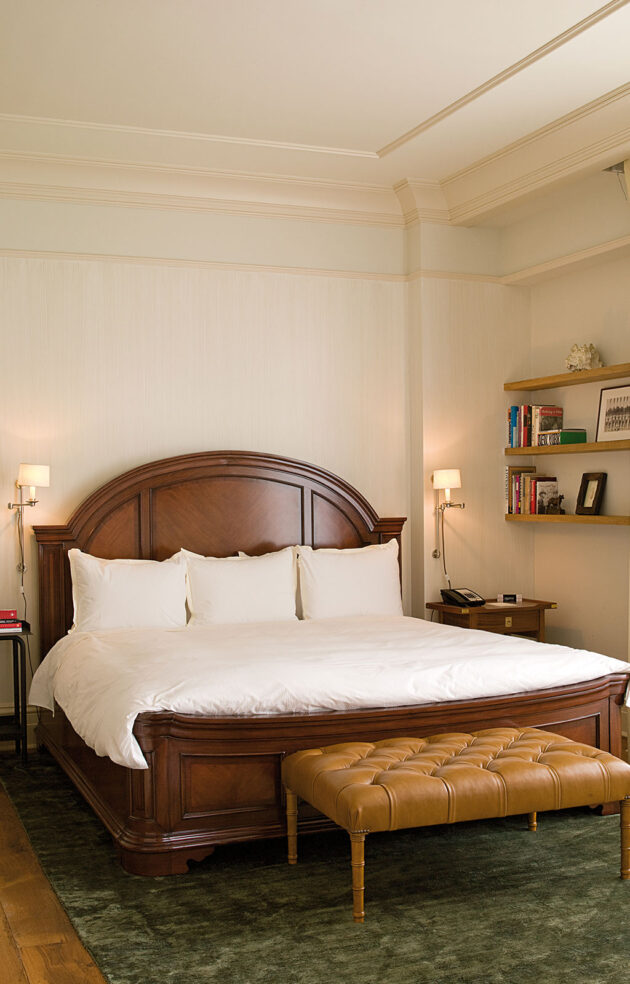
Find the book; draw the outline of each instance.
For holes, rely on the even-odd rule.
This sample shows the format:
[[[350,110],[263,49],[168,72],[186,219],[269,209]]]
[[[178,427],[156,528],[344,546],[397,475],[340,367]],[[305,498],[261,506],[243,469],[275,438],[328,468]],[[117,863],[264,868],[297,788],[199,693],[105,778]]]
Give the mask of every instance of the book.
[[[586,429],[580,428],[569,428],[567,429],[554,429],[543,432],[538,435],[538,446],[548,446],[581,443],[586,443]]]
[[[532,418],[532,405],[526,405],[523,407],[524,421],[523,425],[522,446],[525,447],[530,446],[531,442]]]
[[[532,409],[531,405],[522,405],[518,407],[518,435],[517,440],[518,442],[516,446],[523,447],[529,446],[531,429]]]
[[[508,514],[516,514],[519,512],[520,500],[519,496],[520,488],[521,476],[535,472],[536,470],[535,466],[530,466],[519,465],[515,466],[507,466],[506,473],[506,482],[507,510]]]
[[[530,438],[531,443],[530,446],[539,446],[539,435],[543,432],[553,429],[562,428],[563,420],[563,409],[558,406],[536,405],[532,407],[532,426]]]
[[[556,429],[561,429],[563,425],[563,409],[558,406],[541,406],[539,409],[539,422],[538,433]]]
[[[515,404],[510,407],[510,434],[509,447],[518,447],[517,427],[518,419],[518,408]]]
[[[11,634],[30,631],[30,624],[24,620],[17,620],[17,619],[11,622],[5,622],[0,625],[0,633]]]
[[[525,514],[530,514],[531,491],[532,475],[530,474],[524,474],[522,478],[523,488],[522,513]]]
[[[538,474],[533,477],[530,488],[530,512],[533,516],[539,512],[538,493],[538,484],[544,482],[556,482],[557,480],[556,476],[546,475],[538,475]]]
[[[17,619],[17,610],[13,609],[5,609],[7,610],[0,609],[0,620],[11,619]]]
[[[551,479],[539,480],[535,483],[536,495],[536,514],[545,514],[549,511],[549,507],[551,500],[558,500],[558,483],[556,478],[549,478]],[[553,511],[557,512],[557,508]]]

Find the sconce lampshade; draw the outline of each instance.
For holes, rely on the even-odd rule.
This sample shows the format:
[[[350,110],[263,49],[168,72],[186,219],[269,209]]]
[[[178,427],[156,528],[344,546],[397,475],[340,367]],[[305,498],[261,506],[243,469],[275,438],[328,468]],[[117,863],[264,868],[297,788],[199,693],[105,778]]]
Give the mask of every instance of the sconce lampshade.
[[[441,469],[434,472],[432,477],[433,489],[446,489],[461,488],[461,473],[459,469]]]
[[[35,464],[21,463],[19,467],[17,481],[17,486],[44,487],[49,487],[50,483],[50,469],[48,465],[39,465]]]

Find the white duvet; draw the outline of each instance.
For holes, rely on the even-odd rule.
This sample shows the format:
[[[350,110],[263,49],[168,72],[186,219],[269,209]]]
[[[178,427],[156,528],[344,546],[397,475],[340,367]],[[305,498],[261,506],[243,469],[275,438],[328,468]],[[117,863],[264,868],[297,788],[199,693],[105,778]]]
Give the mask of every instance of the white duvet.
[[[56,699],[79,735],[97,752],[128,768],[148,767],[133,733],[134,720],[140,712],[168,710],[189,714],[222,715],[274,714],[418,704],[493,696],[576,683],[613,673],[630,671],[630,664],[599,654],[492,633],[448,627],[409,617],[360,617],[321,620],[188,627],[171,629],[131,629],[70,633],[56,644],[34,674],[29,702],[52,709]]]

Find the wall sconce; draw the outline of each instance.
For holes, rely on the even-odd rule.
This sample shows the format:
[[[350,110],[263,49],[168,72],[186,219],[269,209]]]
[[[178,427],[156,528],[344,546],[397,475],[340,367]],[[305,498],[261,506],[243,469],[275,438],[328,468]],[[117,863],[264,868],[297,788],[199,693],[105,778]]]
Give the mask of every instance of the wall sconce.
[[[444,574],[450,589],[451,583],[447,572],[446,563],[444,533],[444,513],[446,509],[455,508],[465,508],[465,503],[455,503],[451,501],[451,489],[461,488],[461,473],[459,469],[441,469],[434,472],[432,476],[432,482],[437,498],[435,511],[437,524],[436,533],[436,547],[432,553],[433,559],[442,557]],[[440,503],[440,490],[444,490],[444,501]]]
[[[25,463],[20,463],[16,485],[19,491],[19,503],[8,503],[8,508],[22,510],[26,506],[35,506],[38,501],[35,497],[36,487],[49,487],[50,483],[50,469],[48,465],[37,465]],[[29,498],[24,501],[23,492],[24,487],[29,487]]]
[[[24,596],[24,574],[26,570],[24,556],[23,509],[27,506],[35,506],[38,501],[35,496],[36,487],[50,487],[50,469],[48,465],[37,465],[25,463],[20,463],[16,485],[19,491],[19,503],[8,502],[8,509],[17,509],[17,524],[20,559],[17,570],[20,575],[20,593]],[[25,487],[29,487],[29,498],[25,500],[23,491]],[[26,619],[26,600],[24,597],[25,612]]]

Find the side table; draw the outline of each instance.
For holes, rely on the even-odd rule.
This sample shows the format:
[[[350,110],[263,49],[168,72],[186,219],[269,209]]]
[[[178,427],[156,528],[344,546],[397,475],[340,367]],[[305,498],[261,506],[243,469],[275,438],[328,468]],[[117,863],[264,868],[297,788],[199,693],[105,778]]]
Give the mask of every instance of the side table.
[[[485,604],[474,607],[459,607],[436,602],[427,604],[426,608],[439,613],[439,621],[443,624],[465,628],[483,630],[502,634],[526,636],[541,642],[545,640],[545,611],[557,608],[557,603],[532,599],[525,599],[519,604],[499,604],[489,598]]]
[[[25,633],[0,633],[0,642],[12,641],[13,669],[14,715],[0,715],[0,740],[15,739],[15,754],[21,754],[22,764],[27,765],[27,700],[26,677],[26,648],[24,639]]]

